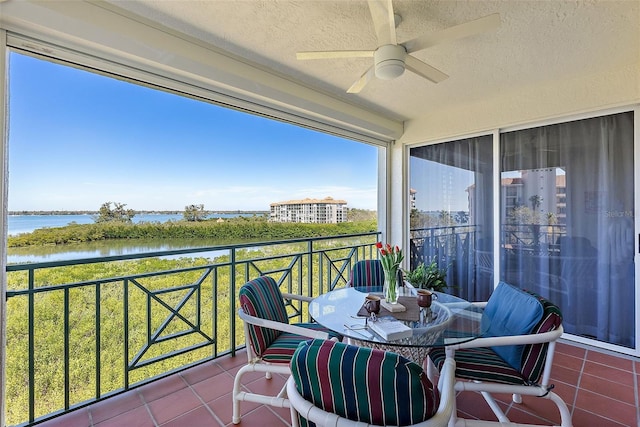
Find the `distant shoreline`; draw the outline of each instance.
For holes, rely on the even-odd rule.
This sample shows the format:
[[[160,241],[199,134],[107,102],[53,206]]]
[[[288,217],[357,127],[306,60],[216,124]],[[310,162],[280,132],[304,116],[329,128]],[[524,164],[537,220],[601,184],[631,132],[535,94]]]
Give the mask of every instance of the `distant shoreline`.
[[[59,211],[53,210],[51,211],[9,211],[8,215],[12,216],[25,215],[96,215],[100,212],[96,211],[83,210],[75,211]],[[207,214],[269,214],[269,211],[238,210],[209,210],[203,212]],[[163,215],[170,215],[183,214],[184,211],[171,210],[167,211],[153,210],[142,210],[140,211],[133,211],[137,214],[143,214],[150,215],[154,214]]]

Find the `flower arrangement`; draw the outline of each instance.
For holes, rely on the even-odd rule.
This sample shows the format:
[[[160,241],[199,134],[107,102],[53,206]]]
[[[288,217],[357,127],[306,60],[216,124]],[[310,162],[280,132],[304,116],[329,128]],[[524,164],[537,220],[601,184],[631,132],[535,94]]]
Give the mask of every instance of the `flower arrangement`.
[[[397,245],[393,247],[389,244],[384,244],[377,241],[376,246],[379,252],[379,258],[381,262],[385,277],[384,288],[385,300],[390,303],[397,303],[398,298],[397,283],[397,274],[401,263],[404,258],[402,251]]]
[[[384,244],[380,242],[376,242],[376,246],[379,251],[380,255],[380,259],[382,263],[383,268],[385,271],[389,270],[398,269],[401,263],[404,258],[402,251],[398,246],[393,247],[389,244]]]

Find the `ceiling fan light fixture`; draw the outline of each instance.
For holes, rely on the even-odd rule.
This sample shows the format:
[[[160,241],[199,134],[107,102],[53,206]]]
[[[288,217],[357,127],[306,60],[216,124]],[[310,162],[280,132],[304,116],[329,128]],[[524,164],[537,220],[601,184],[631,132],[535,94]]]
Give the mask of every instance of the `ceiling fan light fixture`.
[[[375,76],[380,79],[385,80],[390,80],[401,76],[405,70],[405,61],[406,51],[401,45],[385,45],[379,47],[375,52],[374,56],[375,68]]]
[[[375,70],[375,74],[377,78],[384,80],[389,80],[394,79],[402,75],[405,70],[405,66],[403,61],[395,60],[388,60],[381,63],[376,64]]]

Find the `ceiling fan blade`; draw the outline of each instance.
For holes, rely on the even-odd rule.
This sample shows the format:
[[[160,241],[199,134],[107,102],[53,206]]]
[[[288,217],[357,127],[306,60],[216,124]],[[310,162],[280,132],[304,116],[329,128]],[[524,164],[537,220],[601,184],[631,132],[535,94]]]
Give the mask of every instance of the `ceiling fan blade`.
[[[500,15],[496,13],[471,21],[439,31],[421,36],[402,44],[408,53],[416,52],[440,43],[456,40],[496,29],[500,26]]]
[[[375,51],[362,51],[359,50],[355,51],[308,51],[295,53],[298,60],[326,59],[335,58],[345,58],[368,57],[373,57]]]
[[[369,0],[368,3],[374,26],[375,31],[379,46],[391,44],[397,44],[396,37],[395,22],[392,4],[392,0]]]
[[[435,83],[438,83],[448,78],[448,75],[433,67],[419,60],[412,56],[407,55],[405,59],[405,68]]]
[[[347,91],[347,93],[359,93],[364,87],[371,79],[374,75],[374,66],[371,66]]]

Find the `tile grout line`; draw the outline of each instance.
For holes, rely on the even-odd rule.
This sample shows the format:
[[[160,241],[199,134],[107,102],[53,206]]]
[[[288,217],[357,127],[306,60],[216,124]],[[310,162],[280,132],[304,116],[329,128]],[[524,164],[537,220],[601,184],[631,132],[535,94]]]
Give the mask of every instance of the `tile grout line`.
[[[580,385],[586,364],[587,356],[589,350],[585,349],[578,375],[576,383],[576,390],[571,407],[570,414],[573,419],[576,408],[578,397],[579,392],[580,394]]]
[[[580,373],[577,384],[577,391],[581,390],[579,385],[582,379],[588,356],[589,351],[595,352],[587,349],[583,362],[583,366],[580,371]],[[581,408],[582,411],[595,415],[608,420],[615,423],[622,425],[621,423],[614,419],[606,415],[596,413],[584,408]],[[592,390],[583,389],[584,391],[592,393],[596,395],[604,397],[609,397]],[[616,369],[627,372],[632,373],[635,368],[635,365],[632,366],[632,371],[626,371],[621,369],[615,368]],[[631,405],[616,399],[610,399],[622,404]],[[636,404],[636,419],[638,422],[638,409]],[[602,363],[591,361],[593,363],[603,365]],[[607,380],[607,378],[598,377]],[[576,406],[574,404],[574,411]],[[571,413],[572,417],[573,417],[573,412]],[[576,394],[576,400],[577,398],[577,392]],[[640,427],[640,424],[637,425]],[[634,385],[634,389],[636,388]]]
[[[291,419],[288,421],[283,418],[268,405],[264,405],[266,409],[270,411],[272,413],[285,424],[285,425],[290,427],[292,425],[291,423]]]
[[[145,408],[150,418],[153,423],[154,427],[159,427],[159,425],[152,413],[151,409],[143,395],[138,389],[136,393],[143,403],[143,405]]]
[[[219,424],[222,427],[225,425],[222,421],[203,399],[192,386],[192,385],[187,379],[182,376],[182,373],[179,373],[180,376],[187,385],[187,386],[202,404],[205,408],[213,417]],[[226,373],[226,371],[222,372]]]

